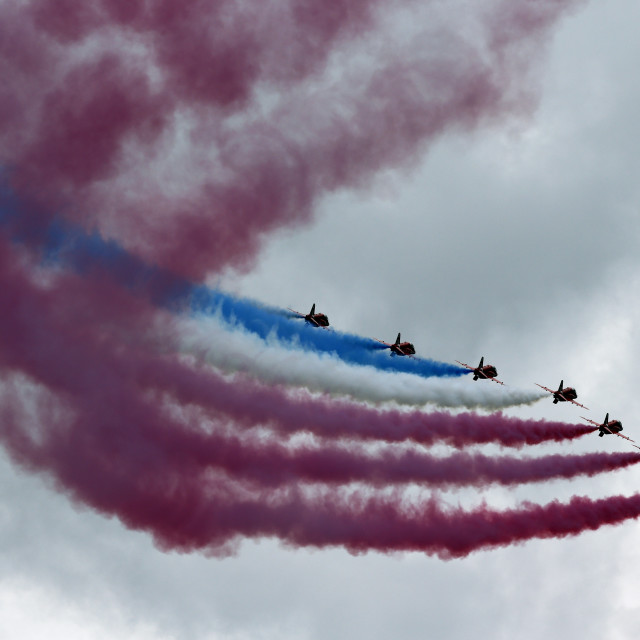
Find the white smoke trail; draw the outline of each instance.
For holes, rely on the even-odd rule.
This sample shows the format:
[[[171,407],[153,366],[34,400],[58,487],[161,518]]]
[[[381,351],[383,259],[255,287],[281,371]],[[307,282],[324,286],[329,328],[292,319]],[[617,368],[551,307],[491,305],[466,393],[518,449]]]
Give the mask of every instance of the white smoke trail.
[[[179,321],[180,348],[199,357],[220,370],[230,373],[243,372],[269,384],[279,384],[303,387],[311,391],[327,393],[336,396],[347,396],[357,400],[378,403],[392,401],[402,405],[419,406],[430,404],[442,407],[471,409],[476,408],[497,409],[534,403],[548,394],[537,390],[525,390],[491,384],[487,381],[474,382],[466,378],[425,378],[411,374],[383,372],[373,367],[350,365],[328,354],[319,354],[282,345],[275,336],[265,341],[250,333],[228,325],[217,317],[208,315]]]

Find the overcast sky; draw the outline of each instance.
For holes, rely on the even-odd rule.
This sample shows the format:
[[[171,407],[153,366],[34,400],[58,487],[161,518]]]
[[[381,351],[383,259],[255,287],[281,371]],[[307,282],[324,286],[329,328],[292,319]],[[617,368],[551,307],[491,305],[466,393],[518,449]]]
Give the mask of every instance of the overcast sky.
[[[571,384],[597,421],[607,412],[623,421],[626,433],[640,441],[640,401],[636,393],[640,276],[640,162],[638,157],[640,80],[638,75],[640,6],[629,0],[587,3],[560,22],[531,79],[538,105],[529,113],[438,138],[415,164],[396,172],[385,172],[359,189],[339,191],[320,199],[311,224],[271,233],[250,273],[225,272],[220,286],[273,305],[306,310],[314,301],[338,329],[391,341],[398,331],[414,343],[419,354],[450,362],[474,362],[483,355],[498,367],[501,379],[516,386]],[[416,553],[351,555],[342,550],[289,549],[272,540],[244,542],[236,556],[221,559],[161,552],[147,535],[71,503],[45,479],[16,468],[2,452],[0,456],[0,636],[10,638],[80,638],[317,639],[438,637],[446,639],[572,637],[615,640],[638,637],[640,630],[638,525],[635,521],[562,540],[534,541],[446,562]],[[631,469],[606,475],[486,492],[486,500],[501,507],[525,499],[541,502],[578,495],[602,496],[635,493],[640,471]],[[576,406],[553,405],[550,399],[512,413],[572,421],[582,415]],[[616,451],[626,448],[622,439],[593,437],[549,450]]]

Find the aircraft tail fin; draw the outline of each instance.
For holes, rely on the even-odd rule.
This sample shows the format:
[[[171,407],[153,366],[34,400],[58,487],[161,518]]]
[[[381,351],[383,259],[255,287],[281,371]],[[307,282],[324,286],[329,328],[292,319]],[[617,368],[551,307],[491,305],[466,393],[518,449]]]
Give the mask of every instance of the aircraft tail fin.
[[[608,423],[609,417],[609,413],[607,413],[604,420],[604,424],[607,425]]]
[[[558,390],[560,393],[563,389],[563,380],[561,380]]]
[[[311,308],[310,314],[308,315],[313,315],[315,312],[315,305],[316,307],[315,303],[314,303]]]
[[[395,342],[396,345],[400,343],[401,337],[401,333],[398,333],[397,338]]]
[[[483,367],[484,357],[481,357],[478,367],[480,370]]]

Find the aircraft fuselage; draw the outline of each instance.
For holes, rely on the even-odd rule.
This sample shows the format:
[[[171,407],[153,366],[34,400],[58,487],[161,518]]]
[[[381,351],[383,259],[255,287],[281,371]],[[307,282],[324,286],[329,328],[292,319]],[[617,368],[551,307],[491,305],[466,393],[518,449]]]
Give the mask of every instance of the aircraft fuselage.
[[[391,351],[397,355],[402,356],[415,354],[415,350],[414,345],[408,342],[403,342],[405,343],[393,344],[391,347]]]
[[[305,321],[314,326],[325,327],[329,326],[329,322],[328,317],[324,314],[309,314],[305,316]]]
[[[474,371],[474,380],[477,380],[479,377],[484,378],[493,378],[497,376],[497,370],[495,366],[491,365],[486,365],[481,368],[477,367]]]
[[[568,387],[561,390],[563,391],[558,391],[554,392],[554,403],[575,400],[577,397],[577,393],[574,388]]]
[[[615,434],[623,430],[620,420],[614,420],[607,423],[603,423],[600,427],[600,431],[599,436],[601,437],[605,435]]]

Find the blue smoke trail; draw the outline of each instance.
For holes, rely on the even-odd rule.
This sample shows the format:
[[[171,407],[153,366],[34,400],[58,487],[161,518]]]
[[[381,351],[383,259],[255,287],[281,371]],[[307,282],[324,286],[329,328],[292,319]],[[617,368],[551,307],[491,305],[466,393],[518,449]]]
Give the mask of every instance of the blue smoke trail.
[[[45,262],[67,265],[80,273],[99,272],[107,275],[120,285],[139,295],[147,297],[156,305],[178,312],[190,312],[194,314],[214,315],[230,329],[240,329],[254,334],[263,340],[277,340],[282,346],[292,349],[302,349],[335,356],[350,364],[372,366],[380,370],[410,373],[424,377],[441,376],[458,376],[468,373],[467,369],[455,365],[427,359],[391,356],[384,346],[374,340],[347,333],[313,327],[292,313],[228,294],[216,289],[192,283],[165,270],[147,264],[112,241],[105,240],[97,233],[88,233],[59,219],[39,216],[37,212],[22,204],[6,186],[0,184],[0,222],[8,229],[14,240],[39,249]]]
[[[204,287],[193,287],[191,294],[191,307],[194,312],[210,315],[215,314],[232,327],[236,326],[255,334],[264,340],[275,338],[285,346],[338,356],[342,360],[350,364],[372,366],[380,370],[410,373],[424,377],[441,376],[459,376],[469,371],[458,366],[426,359],[392,356],[383,345],[371,339],[343,332],[327,330],[310,326],[302,319],[290,313],[258,304],[253,301],[234,297],[216,290]]]

